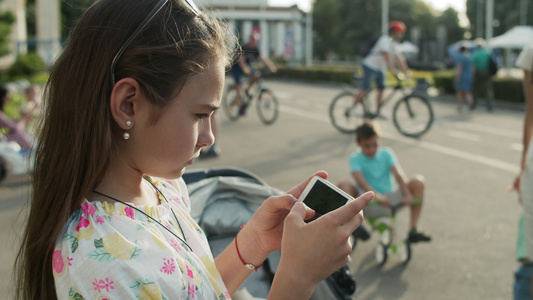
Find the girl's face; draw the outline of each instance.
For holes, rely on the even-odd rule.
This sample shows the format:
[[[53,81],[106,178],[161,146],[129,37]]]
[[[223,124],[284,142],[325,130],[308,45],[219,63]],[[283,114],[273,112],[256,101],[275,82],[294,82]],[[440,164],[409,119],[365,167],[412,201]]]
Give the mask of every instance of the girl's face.
[[[137,169],[144,174],[171,179],[178,178],[183,174],[185,167],[192,165],[194,159],[198,157],[201,148],[214,144],[214,138],[211,128],[211,117],[214,111],[220,107],[220,101],[223,89],[224,79],[224,66],[221,59],[213,59],[202,73],[191,75],[175,99],[163,109],[155,124],[150,124],[150,117],[149,110],[142,110],[140,118],[135,120],[138,124],[133,124],[131,132],[131,139],[125,141],[126,144],[131,143],[132,158],[134,164],[133,168]]]
[[[363,139],[359,141],[358,142],[359,148],[360,146],[362,152],[368,157],[373,158],[375,155],[377,151],[378,147],[378,139],[377,135],[367,139]]]

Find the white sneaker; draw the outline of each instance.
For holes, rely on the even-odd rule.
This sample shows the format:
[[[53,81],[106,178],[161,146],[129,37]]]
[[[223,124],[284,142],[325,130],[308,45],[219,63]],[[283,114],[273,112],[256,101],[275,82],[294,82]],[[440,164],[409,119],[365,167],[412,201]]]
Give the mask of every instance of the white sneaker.
[[[348,108],[348,109],[346,113],[347,116],[354,117],[362,117],[362,115],[357,111],[355,107],[352,107]]]
[[[381,112],[379,112],[376,117],[383,120],[388,120],[388,118]]]

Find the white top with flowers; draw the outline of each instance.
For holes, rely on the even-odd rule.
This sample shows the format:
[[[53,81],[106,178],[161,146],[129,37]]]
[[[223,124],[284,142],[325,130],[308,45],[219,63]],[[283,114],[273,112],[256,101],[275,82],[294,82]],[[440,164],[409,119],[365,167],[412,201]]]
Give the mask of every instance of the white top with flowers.
[[[182,179],[171,181],[153,178],[147,178],[164,194],[168,202],[161,196],[161,204],[157,206],[136,206],[169,229],[173,234],[140,212],[124,204],[103,202],[83,202],[81,208],[75,211],[67,223],[53,253],[53,271],[58,299],[231,299],[217,270],[205,235],[190,216],[190,202],[185,184]],[[185,244],[174,235],[184,239],[179,226],[181,225],[187,245],[193,249],[192,253]],[[178,226],[175,216],[180,221]]]

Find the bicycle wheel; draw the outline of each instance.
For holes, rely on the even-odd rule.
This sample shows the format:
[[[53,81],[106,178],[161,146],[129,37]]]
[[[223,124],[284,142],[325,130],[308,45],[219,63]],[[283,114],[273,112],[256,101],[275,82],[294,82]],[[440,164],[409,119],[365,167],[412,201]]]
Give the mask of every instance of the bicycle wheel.
[[[431,105],[426,98],[416,95],[410,95],[403,98],[396,103],[393,112],[393,122],[398,131],[402,134],[409,137],[418,137],[427,132],[433,123],[434,117],[433,111]]]
[[[237,120],[240,117],[239,112],[239,106],[236,101],[237,90],[236,90],[235,86],[229,86],[226,91],[222,98],[221,108],[229,119],[233,121]],[[241,100],[245,102],[245,97],[241,92]]]
[[[399,254],[401,261],[403,264],[407,264],[410,261],[412,252],[411,253],[411,249],[409,241],[404,241],[403,243],[398,246],[398,248],[397,253]]]
[[[377,99],[378,91],[375,89],[368,91],[366,95],[362,99],[365,111],[365,118],[374,119],[380,116],[380,110],[378,107],[377,103]]]
[[[387,246],[381,242],[377,245],[377,246],[374,252],[374,254],[376,262],[380,267],[384,265],[387,260],[388,256],[388,246]]]
[[[353,105],[355,94],[349,91],[344,91],[335,97],[330,104],[329,113],[331,121],[334,127],[341,132],[350,134],[355,132],[356,127],[357,127],[363,118],[367,116],[365,104],[364,100],[358,103],[355,106]]]
[[[263,88],[260,93],[257,100],[256,105],[258,115],[260,119],[264,124],[269,125],[275,122],[278,117],[279,113],[279,104],[277,99],[274,95],[272,91],[266,88]]]

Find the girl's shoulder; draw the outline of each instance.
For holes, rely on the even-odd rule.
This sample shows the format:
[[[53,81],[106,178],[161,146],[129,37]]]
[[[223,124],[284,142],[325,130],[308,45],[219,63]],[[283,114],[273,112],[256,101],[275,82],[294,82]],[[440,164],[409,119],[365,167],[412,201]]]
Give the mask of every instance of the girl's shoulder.
[[[129,203],[89,201],[85,199],[79,208],[72,213],[63,229],[62,238],[88,239],[96,233],[103,235],[107,232],[117,230],[121,232],[132,230],[125,234],[135,234],[137,227],[145,223],[149,223],[166,217],[171,214],[172,210],[185,215],[190,213],[190,201],[187,192],[185,183],[181,180],[167,180],[156,178],[147,178],[160,192],[160,205],[155,206],[145,205],[133,205]]]

